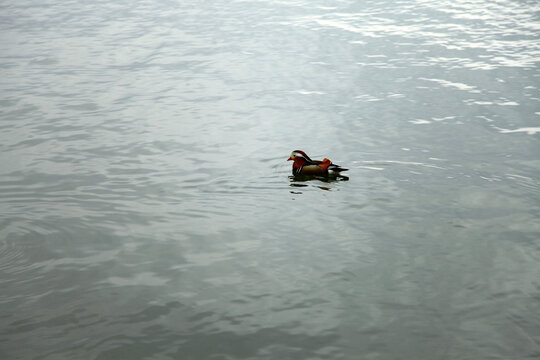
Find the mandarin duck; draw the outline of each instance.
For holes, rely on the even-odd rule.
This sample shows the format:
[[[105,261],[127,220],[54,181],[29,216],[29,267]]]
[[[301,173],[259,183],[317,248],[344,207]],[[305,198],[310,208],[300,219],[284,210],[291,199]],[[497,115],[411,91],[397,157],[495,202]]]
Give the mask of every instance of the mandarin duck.
[[[304,152],[300,150],[294,150],[291,154],[287,161],[293,160],[292,172],[294,176],[299,175],[326,176],[331,175],[339,175],[340,172],[348,170],[348,169],[340,167],[341,166],[332,163],[330,159],[324,158],[322,161],[318,160],[311,160],[308,155]]]

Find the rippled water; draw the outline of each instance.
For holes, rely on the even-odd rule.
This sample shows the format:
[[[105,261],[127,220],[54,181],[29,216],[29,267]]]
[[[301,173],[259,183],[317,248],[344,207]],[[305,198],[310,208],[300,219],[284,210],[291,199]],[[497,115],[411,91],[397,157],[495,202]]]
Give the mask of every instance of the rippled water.
[[[56,1],[0,2],[0,289],[0,355],[5,359],[529,359],[540,357],[540,100],[538,64],[540,60],[540,7],[537,1],[484,0],[324,1],[160,1]],[[300,148],[314,158],[327,157],[349,169],[349,181],[302,181],[290,178],[289,152]]]

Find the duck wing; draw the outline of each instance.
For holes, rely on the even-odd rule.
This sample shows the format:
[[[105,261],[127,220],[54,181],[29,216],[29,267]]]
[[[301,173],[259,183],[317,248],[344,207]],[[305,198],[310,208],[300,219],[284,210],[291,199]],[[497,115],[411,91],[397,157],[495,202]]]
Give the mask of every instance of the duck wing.
[[[301,168],[300,174],[304,175],[323,176],[327,174],[327,170],[324,168],[318,165],[314,164],[309,164],[311,165],[306,165]]]

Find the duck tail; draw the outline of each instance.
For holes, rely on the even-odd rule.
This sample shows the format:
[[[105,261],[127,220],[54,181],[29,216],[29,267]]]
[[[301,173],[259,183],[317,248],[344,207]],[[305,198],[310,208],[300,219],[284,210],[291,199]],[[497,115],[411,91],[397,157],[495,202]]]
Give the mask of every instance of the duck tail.
[[[338,173],[349,170],[350,169],[340,167],[339,165],[331,164],[332,165],[328,166],[328,170],[329,172]]]

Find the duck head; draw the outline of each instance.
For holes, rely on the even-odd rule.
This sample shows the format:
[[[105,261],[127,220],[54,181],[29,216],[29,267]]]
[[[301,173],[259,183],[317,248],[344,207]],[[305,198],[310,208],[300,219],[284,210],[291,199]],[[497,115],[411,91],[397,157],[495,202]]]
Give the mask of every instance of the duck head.
[[[291,154],[289,158],[286,160],[288,161],[292,160],[296,162],[311,162],[311,160],[308,155],[304,152],[300,150],[294,150]]]

